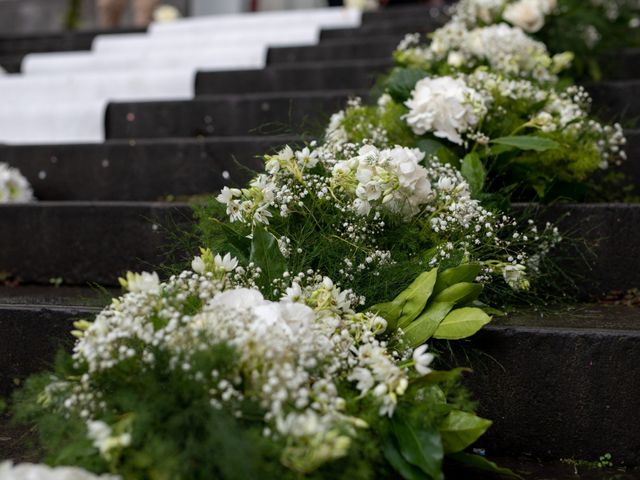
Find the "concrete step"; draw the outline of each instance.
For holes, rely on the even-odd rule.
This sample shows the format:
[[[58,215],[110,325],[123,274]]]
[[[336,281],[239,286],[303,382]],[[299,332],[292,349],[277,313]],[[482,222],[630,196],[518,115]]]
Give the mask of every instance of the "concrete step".
[[[359,60],[384,60],[391,61],[391,55],[404,35],[390,35],[380,37],[366,38],[323,40],[317,46],[294,47],[273,47],[268,50],[268,64],[273,65],[284,63]]]
[[[629,126],[634,126],[640,116],[640,79],[629,79],[616,81],[593,83],[589,84],[587,87],[592,96],[596,110],[602,117],[614,120],[628,119],[633,124]]]
[[[128,29],[108,30],[93,30],[70,32],[39,34],[8,34],[0,35],[0,55],[23,54],[35,52],[73,51],[78,50],[89,50],[95,37],[99,35],[104,35],[128,33],[143,33],[143,29],[126,28]]]
[[[640,309],[621,306],[587,305],[558,311],[522,313],[495,320],[472,339],[470,346],[457,351],[456,359],[462,362],[466,358],[475,371],[468,378],[469,385],[480,402],[480,414],[492,419],[495,423],[478,445],[486,449],[488,455],[527,455],[540,458],[567,458],[596,460],[605,453],[610,453],[616,464],[640,465],[640,418],[638,414],[640,391]]]
[[[131,141],[123,140],[110,141],[103,144],[83,144],[20,146],[0,146],[0,161],[18,168],[30,182],[38,199],[44,201],[155,201],[164,199],[169,195],[177,197],[217,192],[223,185],[244,185],[251,177],[253,172],[263,167],[261,156],[271,152],[277,147],[298,141],[299,137],[283,136],[267,136],[263,137],[230,137],[199,139],[162,139]]]
[[[374,85],[376,78],[386,73],[392,66],[392,61],[385,59],[379,60],[359,60],[299,63],[275,65],[262,70],[240,70],[217,72],[199,72],[196,78],[196,95],[219,94],[237,94],[255,92],[309,91],[338,90],[365,90],[370,88]]]
[[[192,209],[185,204],[130,202],[42,202],[34,204],[0,205],[0,222],[3,227],[3,233],[0,237],[0,270],[6,278],[26,284],[37,284],[46,285],[56,281],[69,286],[83,286],[93,283],[104,285],[117,285],[117,277],[129,270],[154,270],[164,264],[169,265],[174,261],[173,250],[181,250],[174,236],[180,234],[185,235],[192,222]],[[187,256],[193,252],[179,252]]]
[[[388,22],[376,24],[366,24],[356,29],[351,28],[323,30],[320,36],[321,40],[352,38],[357,38],[376,37],[394,35],[396,36],[411,33],[420,33],[425,34],[433,31],[445,23],[445,19],[428,19],[417,18],[417,19],[408,19],[400,21]]]
[[[197,97],[193,100],[182,101],[113,103],[109,105],[106,115],[106,136],[110,139],[122,139],[178,137],[200,137],[276,133],[322,133],[330,114],[344,107],[347,98],[355,95],[366,96],[366,91],[353,89],[328,92],[295,92],[267,94],[227,95],[214,95]]]

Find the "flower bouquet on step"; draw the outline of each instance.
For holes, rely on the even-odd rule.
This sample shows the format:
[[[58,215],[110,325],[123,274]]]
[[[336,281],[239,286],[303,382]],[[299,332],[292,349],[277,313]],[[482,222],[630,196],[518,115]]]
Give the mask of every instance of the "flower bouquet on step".
[[[579,78],[588,76],[597,81],[603,76],[598,62],[612,51],[640,45],[640,2],[636,0],[462,0],[453,7],[452,23],[464,29],[472,29],[504,23],[517,27],[538,40],[542,41],[553,54],[570,51],[576,56],[572,73]]]
[[[491,319],[482,309],[472,305],[482,286],[474,281],[481,268],[475,264],[449,269],[430,268],[391,301],[362,311],[358,293],[338,288],[328,277],[310,273],[278,276],[279,295],[257,289],[264,279],[276,280],[271,250],[259,251],[270,240],[255,233],[254,262],[245,266],[228,254],[223,257],[205,249],[193,262],[195,271],[185,271],[161,284],[156,274],[130,274],[122,282],[129,291],[102,311],[93,322],[77,321],[75,334],[78,338],[71,355],[61,355],[54,373],[32,378],[18,400],[21,419],[36,422],[50,465],[77,465],[97,474],[110,473],[124,480],[358,478],[442,479],[443,461],[509,474],[484,458],[465,451],[492,423],[476,415],[458,379],[463,369],[441,370],[424,342],[430,338],[457,339],[472,334]],[[53,478],[96,478],[92,476],[64,477]]]

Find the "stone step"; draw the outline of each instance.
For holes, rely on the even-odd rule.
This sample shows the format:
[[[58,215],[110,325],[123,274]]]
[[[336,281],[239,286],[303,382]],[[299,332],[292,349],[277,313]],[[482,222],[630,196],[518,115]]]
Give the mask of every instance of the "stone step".
[[[262,137],[232,137],[197,139],[162,139],[131,141],[124,140],[107,142],[103,144],[79,144],[24,146],[0,146],[0,161],[20,169],[32,185],[36,198],[43,201],[156,201],[171,196],[177,197],[217,192],[223,185],[244,185],[254,172],[262,167],[261,156],[271,152],[277,147],[298,141],[299,137],[283,136],[266,136]]]
[[[0,146],[0,161],[20,169],[32,185],[37,199],[43,201],[158,201],[170,196],[177,197],[213,193],[225,185],[243,185],[254,172],[262,168],[261,156],[271,152],[285,144],[295,144],[303,141],[298,135],[227,137],[210,137],[199,139],[168,139],[112,140],[102,144],[79,144],[24,146]],[[635,187],[634,193],[640,194],[640,136],[640,130],[625,131],[628,141],[626,148],[629,160],[623,163],[621,170]]]
[[[315,46],[293,47],[271,47],[268,52],[268,64],[273,65],[285,63],[356,60],[384,60],[391,61],[391,55],[404,35],[389,35],[379,37],[365,38],[324,40]]]
[[[0,205],[0,222],[3,227],[3,233],[0,237],[0,270],[4,278],[24,284],[38,284],[45,285],[57,282],[70,286],[84,286],[94,283],[102,285],[117,285],[117,277],[129,270],[152,270],[175,261],[172,249],[180,250],[175,235],[185,235],[192,222],[192,209],[185,204],[138,202],[42,202],[33,204],[11,205]],[[192,252],[180,252],[186,255]]]
[[[640,79],[630,79],[628,80],[623,80],[607,82],[591,83],[587,87],[593,98],[594,103],[597,107],[596,109],[602,117],[614,120],[628,119],[634,122],[640,114]]]
[[[260,70],[241,70],[214,72],[199,72],[196,77],[196,95],[221,94],[241,94],[253,92],[312,91],[335,90],[365,90],[371,88],[374,84],[376,79],[387,72],[392,66],[392,61],[385,59],[379,60],[358,60],[300,63],[276,65]]]
[[[0,270],[5,278],[20,280],[24,284],[48,284],[58,279],[68,286],[89,284],[116,285],[116,278],[128,270],[149,270],[175,261],[173,254],[191,255],[175,236],[188,235],[192,224],[191,207],[183,203],[117,202],[41,202],[33,204],[0,206],[0,221],[3,226],[3,234],[0,238]],[[569,204],[539,207],[520,204],[515,207],[544,220],[556,220],[562,234],[569,239],[585,239],[581,242],[569,241],[555,254],[560,267],[573,277],[577,285],[575,294],[587,298],[615,290],[626,290],[640,286],[640,208],[640,204]]]
[[[412,33],[420,33],[425,34],[433,31],[444,23],[447,19],[443,18],[410,19],[394,22],[364,25],[356,29],[351,28],[323,30],[320,36],[321,40],[352,38],[359,38],[374,37],[394,35],[402,35]]]
[[[106,114],[106,135],[108,139],[122,139],[180,137],[201,137],[277,133],[317,133],[322,132],[331,114],[344,107],[346,100],[351,96],[366,96],[366,91],[353,89],[328,92],[294,92],[269,94],[225,95],[200,96],[193,100],[154,102],[127,102],[109,104]]]
[[[41,34],[8,34],[0,35],[0,55],[23,54],[34,52],[71,51],[80,50],[89,50],[96,35],[106,35],[128,33],[141,33],[146,31],[142,29],[126,28],[115,30],[94,30]]]
[[[636,373],[640,359],[640,309],[623,306],[578,305],[539,312],[525,312],[498,318],[464,345],[454,345],[455,365],[468,365],[474,371],[466,375],[466,382],[479,402],[479,413],[495,422],[476,446],[484,450],[489,458],[509,456],[530,459],[554,459],[596,460],[605,453],[611,454],[614,463],[634,471],[633,467],[640,465],[640,417],[636,414],[640,395],[640,377]],[[58,348],[70,348],[74,339],[68,334],[75,320],[92,317],[98,310],[95,306],[79,305],[73,297],[54,299],[52,304],[46,304],[36,297],[32,304],[17,304],[0,296],[0,327],[9,347],[0,352],[0,396],[7,396],[29,375],[49,368]],[[506,465],[526,474],[521,462],[507,461]],[[525,478],[566,478],[562,476],[540,477],[525,475]],[[637,478],[633,476],[614,476],[618,478]],[[615,478],[587,476],[579,478]],[[443,354],[445,365],[449,354]],[[102,297],[102,305],[109,301]],[[539,466],[534,471],[543,473]]]
[[[640,360],[640,309],[626,306],[587,305],[559,311],[534,312],[497,319],[473,338],[470,345],[457,351],[457,361],[468,359],[475,372],[468,377],[468,382],[480,404],[480,414],[492,419],[495,423],[478,445],[486,449],[487,455],[528,455],[537,458],[567,458],[596,460],[605,453],[610,453],[616,465],[640,466],[640,417],[638,413],[640,394],[640,376],[637,371]]]

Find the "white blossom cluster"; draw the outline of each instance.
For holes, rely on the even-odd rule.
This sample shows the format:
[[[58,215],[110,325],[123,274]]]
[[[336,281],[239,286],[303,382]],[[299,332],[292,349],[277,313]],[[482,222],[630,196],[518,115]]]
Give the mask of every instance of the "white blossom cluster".
[[[431,68],[443,63],[447,65],[449,70],[459,70],[470,71],[480,66],[486,66],[495,72],[514,77],[533,79],[545,83],[557,81],[557,73],[568,66],[572,57],[567,54],[559,54],[552,57],[544,44],[531,38],[520,28],[501,23],[488,26],[469,29],[464,23],[452,21],[434,32],[428,45],[421,45],[413,35],[407,37],[399,45],[395,55],[399,62]]]
[[[25,177],[21,174],[19,170],[4,163],[0,162],[0,204],[5,203],[23,203],[31,201],[34,199],[33,192],[29,183]]]
[[[452,20],[462,24],[469,28],[496,23],[501,19],[527,32],[532,33],[539,31],[545,24],[546,17],[554,13],[557,8],[557,0],[461,0],[455,5]]]
[[[238,417],[242,416],[241,402],[245,399],[257,403],[264,411],[264,435],[287,439],[282,462],[303,471],[310,470],[329,460],[345,455],[357,430],[367,426],[365,421],[346,412],[346,398],[370,396],[379,416],[392,416],[400,397],[405,393],[411,377],[426,375],[433,357],[424,346],[417,349],[392,350],[380,336],[387,328],[386,320],[372,313],[356,313],[353,309],[355,297],[352,292],[341,290],[327,277],[299,274],[289,279],[279,302],[266,300],[257,289],[242,287],[237,278],[247,276],[233,256],[214,256],[209,250],[193,261],[195,272],[186,271],[161,284],[155,274],[129,275],[122,283],[130,290],[100,313],[93,323],[79,322],[73,358],[76,367],[85,371],[77,380],[54,381],[44,393],[45,402],[59,402],[69,412],[74,411],[87,421],[88,437],[106,459],[131,445],[131,432],[120,425],[110,425],[97,419],[106,407],[105,396],[96,386],[94,378],[103,378],[123,363],[141,369],[151,369],[156,365],[155,351],[169,353],[171,368],[201,384],[210,397],[211,408],[228,408]],[[237,355],[225,372],[199,370],[192,358],[217,345],[230,346]],[[192,304],[197,298],[202,306],[197,313],[185,313],[187,304]]]
[[[0,480],[120,480],[120,476],[104,475],[98,476],[77,467],[59,467],[53,468],[46,465],[24,463],[15,465],[10,461],[0,463]]]
[[[426,77],[416,83],[410,97],[405,104],[410,111],[403,118],[417,136],[429,132],[440,138],[444,138],[459,145],[463,143],[462,134],[473,129],[481,120],[487,111],[484,99],[476,90],[468,87],[464,80],[447,76],[440,77]]]

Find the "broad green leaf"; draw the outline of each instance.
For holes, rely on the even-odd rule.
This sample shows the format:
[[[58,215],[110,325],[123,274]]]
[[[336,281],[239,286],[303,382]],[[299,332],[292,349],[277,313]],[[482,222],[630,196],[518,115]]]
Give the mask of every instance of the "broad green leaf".
[[[440,142],[431,138],[421,138],[416,143],[416,147],[426,154],[427,157],[432,155],[436,156],[440,163],[449,164],[459,169],[460,167],[460,158],[452,150],[444,145]]]
[[[547,138],[529,135],[525,135],[521,136],[509,136],[496,138],[491,140],[491,143],[496,144],[512,146],[522,150],[532,150],[541,152],[544,151],[557,148],[560,146],[556,141]]]
[[[523,478],[508,468],[501,467],[483,457],[478,455],[461,452],[448,455],[447,458],[465,466],[478,470],[493,473],[512,478],[521,479]]]
[[[401,307],[401,314],[398,319],[397,326],[403,328],[411,323],[424,309],[432,293],[438,274],[437,267],[429,271],[421,273],[411,285],[397,296],[392,302]]]
[[[424,474],[421,470],[405,460],[400,453],[392,438],[386,438],[383,447],[383,452],[385,457],[390,464],[400,476],[406,480],[425,480],[429,478],[428,476]]]
[[[482,192],[486,177],[486,170],[478,154],[474,152],[468,154],[463,158],[460,171],[462,175],[469,185],[472,196],[475,197]]]
[[[425,386],[432,385],[454,381],[464,373],[473,371],[471,369],[463,367],[459,367],[451,370],[441,371],[437,371],[435,370],[426,375],[413,380],[411,383],[411,388],[420,388]]]
[[[286,269],[286,261],[279,248],[276,237],[270,233],[263,227],[255,227],[251,247],[250,260],[260,267],[269,284],[273,279],[281,277]]]
[[[397,416],[392,419],[392,428],[398,443],[398,448],[403,458],[408,462],[416,466],[429,476],[434,480],[442,480],[442,462],[444,454],[440,434],[438,431],[428,431],[416,429],[403,418]]]
[[[433,302],[445,303],[462,304],[470,302],[476,299],[482,291],[484,285],[480,284],[467,282],[460,282],[446,288],[433,297]]]
[[[442,436],[442,440],[445,453],[452,453],[461,452],[481,437],[492,424],[490,420],[481,418],[472,413],[456,410],[454,410],[447,415],[440,426],[440,432]]]
[[[478,308],[464,307],[455,310],[449,313],[442,322],[433,336],[434,338],[450,340],[457,340],[471,336],[491,321],[491,317],[482,310]]]
[[[420,346],[433,336],[442,321],[454,306],[454,302],[432,302],[420,316],[404,329],[404,340],[413,348]]]
[[[427,75],[426,72],[420,69],[412,68],[394,68],[386,81],[386,87],[388,92],[396,102],[402,103],[410,97],[416,83]]]
[[[387,326],[390,331],[396,329],[398,320],[402,312],[402,307],[394,302],[388,302],[374,305],[367,309],[367,311],[372,312],[379,315],[387,320]]]
[[[466,263],[456,267],[450,268],[439,273],[434,289],[433,293],[436,294],[449,287],[457,283],[466,282],[473,282],[478,275],[481,269],[481,265],[477,263]]]

